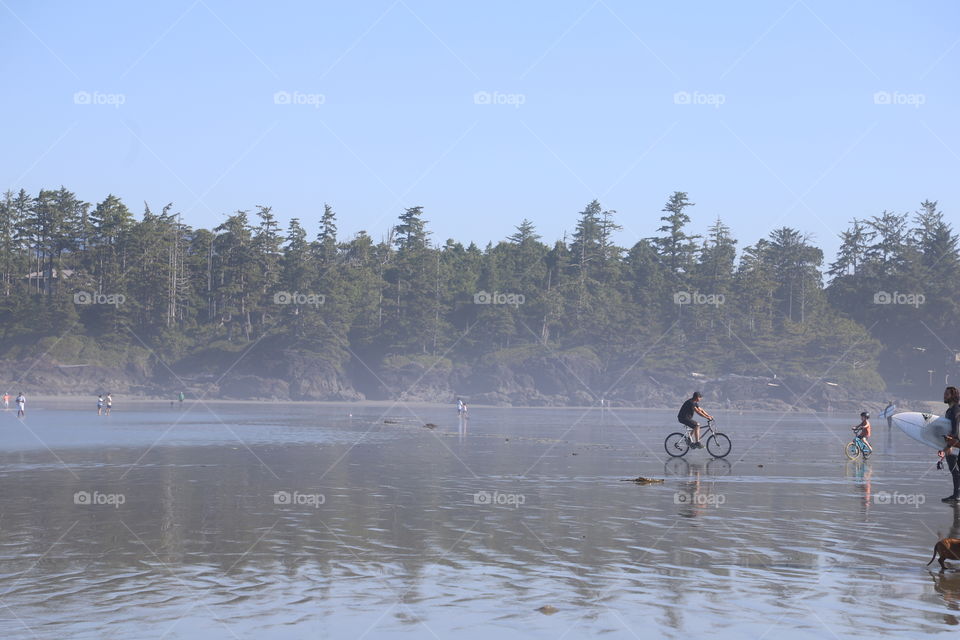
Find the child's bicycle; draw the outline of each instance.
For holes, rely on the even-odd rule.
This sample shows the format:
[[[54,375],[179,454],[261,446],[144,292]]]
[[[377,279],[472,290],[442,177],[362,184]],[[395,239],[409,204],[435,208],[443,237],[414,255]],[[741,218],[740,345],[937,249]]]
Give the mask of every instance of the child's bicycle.
[[[862,456],[865,460],[872,452],[872,450],[869,446],[859,435],[855,435],[854,439],[845,445],[844,451],[847,457],[851,460],[855,460]],[[856,432],[858,428],[855,427],[851,429]]]
[[[705,442],[708,453],[715,458],[722,458],[728,455],[731,449],[731,441],[728,436],[713,429],[712,420],[708,420],[706,426],[701,431],[701,443]],[[667,453],[673,457],[682,457],[688,452],[692,445],[691,437],[694,429],[688,426],[685,433],[675,432],[666,437],[664,444]]]

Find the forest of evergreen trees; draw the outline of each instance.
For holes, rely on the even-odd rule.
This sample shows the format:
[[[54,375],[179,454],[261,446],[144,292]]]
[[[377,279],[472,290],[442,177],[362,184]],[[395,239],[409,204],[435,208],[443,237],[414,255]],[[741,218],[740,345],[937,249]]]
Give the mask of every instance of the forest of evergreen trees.
[[[235,213],[214,229],[191,228],[169,204],[157,213],[146,206],[139,219],[113,194],[93,205],[63,187],[35,194],[7,192],[0,203],[1,359],[21,363],[47,350],[60,360],[119,366],[136,351],[171,364],[203,350],[239,351],[267,337],[269,348],[312,354],[343,370],[359,365],[373,373],[386,363],[443,358],[445,362],[468,363],[535,350],[585,354],[613,379],[626,371],[774,376],[805,375],[859,388],[922,394],[956,372],[955,353],[960,349],[953,289],[960,275],[957,237],[934,202],[924,201],[915,213],[887,213],[851,221],[834,262],[825,265],[824,254],[801,229],[783,227],[742,248],[719,218],[702,237],[690,232],[693,203],[683,191],[670,195],[662,211],[647,214],[661,222],[656,235],[626,248],[616,245],[617,214],[593,200],[578,215],[570,241],[543,242],[531,221],[523,220],[509,237],[483,248],[456,240],[433,242],[422,207],[407,208],[381,242],[362,231],[350,238],[338,237],[335,210],[326,205],[317,229],[306,229],[296,217],[283,230],[269,206]]]

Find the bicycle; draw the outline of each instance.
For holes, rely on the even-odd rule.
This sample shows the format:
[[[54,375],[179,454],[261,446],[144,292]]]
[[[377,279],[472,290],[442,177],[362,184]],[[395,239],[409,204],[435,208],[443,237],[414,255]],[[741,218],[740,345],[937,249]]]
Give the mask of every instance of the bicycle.
[[[709,454],[715,458],[723,458],[730,453],[732,446],[730,438],[726,435],[714,429],[712,425],[713,420],[708,420],[706,425],[701,431],[701,443],[706,441],[706,448]],[[673,457],[683,457],[690,449],[692,444],[691,437],[693,433],[693,428],[688,426],[685,433],[675,432],[668,435],[663,443],[668,454]]]
[[[872,449],[869,446],[859,435],[855,435],[854,439],[845,445],[844,450],[847,457],[851,460],[855,460],[861,456],[865,459],[872,453]],[[851,430],[855,432],[859,429],[855,427]]]

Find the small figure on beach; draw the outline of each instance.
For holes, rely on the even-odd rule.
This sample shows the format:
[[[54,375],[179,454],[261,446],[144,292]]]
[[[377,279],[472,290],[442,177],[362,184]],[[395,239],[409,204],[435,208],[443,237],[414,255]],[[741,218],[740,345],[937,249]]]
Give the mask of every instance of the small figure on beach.
[[[179,402],[182,406],[183,401],[184,403],[185,395],[183,391],[182,390],[179,394],[178,399],[179,397]]]
[[[105,415],[109,416],[111,414],[112,404],[112,393],[107,393],[105,400]]]
[[[888,400],[887,406],[883,409],[882,414],[887,420],[888,428],[892,428],[893,424],[893,416],[896,410],[896,406],[892,400]]]
[[[861,422],[857,425],[853,427],[856,436],[860,438],[871,453],[873,450],[867,439],[871,434],[871,425],[869,421],[869,413],[865,411],[860,413]]]
[[[951,495],[941,500],[945,502],[955,503],[960,501],[960,452],[960,390],[954,386],[947,386],[944,391],[943,402],[949,406],[944,415],[950,422],[950,433],[944,437],[945,446],[937,453],[942,460],[937,464],[938,468],[942,468],[942,462],[945,460],[952,477],[953,491]]]
[[[467,417],[467,405],[462,399],[458,399],[458,415],[462,417]]]
[[[7,391],[3,395],[4,410],[9,410],[10,404],[10,395]]]
[[[97,404],[97,414],[98,416],[102,415],[104,403],[103,393],[98,395]]]
[[[18,411],[17,412],[17,418],[25,417],[25,406],[26,400],[24,394],[19,391],[16,401]]]

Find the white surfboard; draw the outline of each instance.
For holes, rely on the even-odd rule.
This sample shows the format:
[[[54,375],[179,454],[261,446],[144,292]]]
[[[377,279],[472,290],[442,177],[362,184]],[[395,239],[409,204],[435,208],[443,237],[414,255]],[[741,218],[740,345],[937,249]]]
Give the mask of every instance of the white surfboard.
[[[943,437],[950,432],[950,422],[946,418],[931,414],[916,412],[903,412],[893,416],[893,421],[905,434],[911,438],[936,449],[942,449],[945,443]]]

